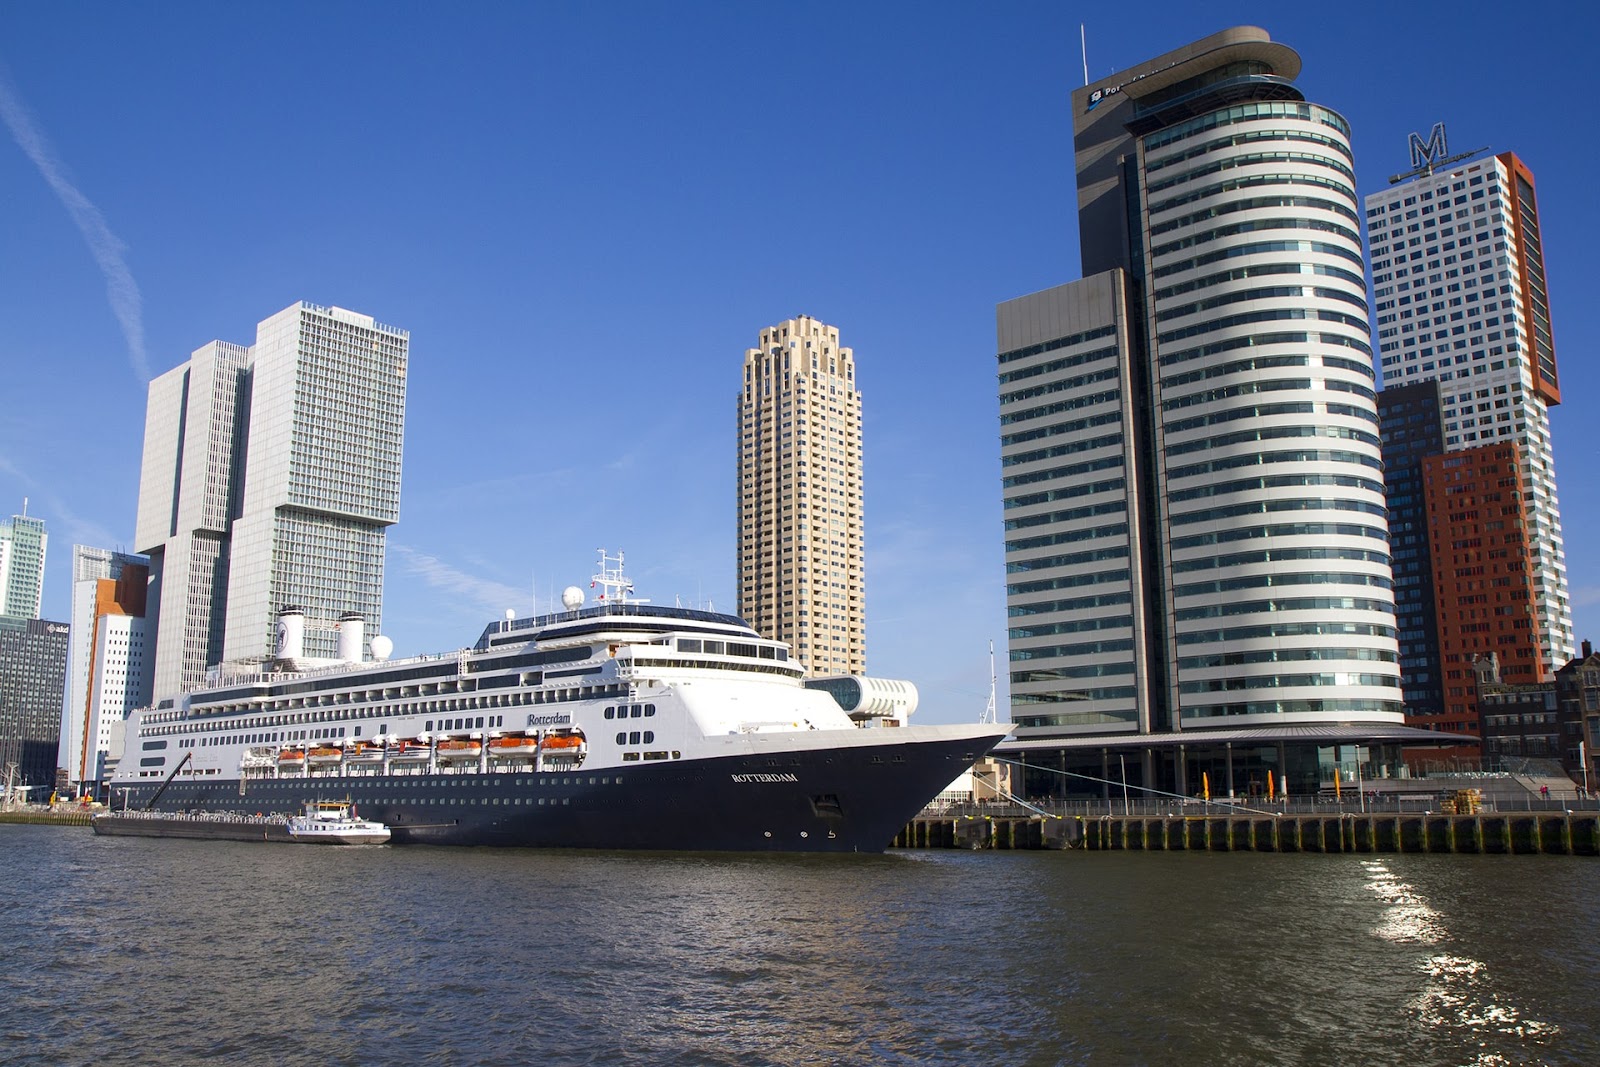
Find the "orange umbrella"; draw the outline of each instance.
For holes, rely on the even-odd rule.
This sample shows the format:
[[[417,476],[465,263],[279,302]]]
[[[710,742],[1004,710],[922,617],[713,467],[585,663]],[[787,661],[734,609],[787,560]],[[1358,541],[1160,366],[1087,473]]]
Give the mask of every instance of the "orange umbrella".
[[[1269,769],[1267,773],[1268,798],[1275,796],[1274,785],[1273,772]]]
[[[1210,797],[1209,782],[1207,773],[1203,771],[1202,773],[1203,795],[1205,800],[1209,801]]]

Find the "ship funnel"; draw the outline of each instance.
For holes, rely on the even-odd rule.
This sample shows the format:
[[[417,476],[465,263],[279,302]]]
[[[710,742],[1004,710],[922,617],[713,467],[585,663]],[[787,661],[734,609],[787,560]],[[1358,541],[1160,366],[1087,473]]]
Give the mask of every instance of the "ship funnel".
[[[304,653],[304,641],[305,619],[304,613],[299,608],[287,608],[279,612],[277,630],[276,658],[280,660],[292,660],[302,658]]]
[[[358,613],[348,613],[340,617],[338,628],[338,638],[337,649],[338,657],[341,661],[358,663],[363,661],[364,629],[364,618]]]

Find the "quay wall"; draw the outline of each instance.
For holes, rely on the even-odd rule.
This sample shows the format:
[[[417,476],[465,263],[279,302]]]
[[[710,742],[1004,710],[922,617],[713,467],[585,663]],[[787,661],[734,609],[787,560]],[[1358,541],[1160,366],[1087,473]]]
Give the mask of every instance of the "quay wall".
[[[87,811],[55,812],[42,811],[14,811],[0,813],[0,824],[40,824],[70,826],[91,826],[91,813]]]
[[[895,839],[891,847],[913,849],[1081,849],[1089,851],[1226,851],[1507,854],[1549,854],[1600,857],[1600,816],[1595,813],[1522,812],[1473,814],[1398,814],[1091,816],[952,816],[915,818]]]

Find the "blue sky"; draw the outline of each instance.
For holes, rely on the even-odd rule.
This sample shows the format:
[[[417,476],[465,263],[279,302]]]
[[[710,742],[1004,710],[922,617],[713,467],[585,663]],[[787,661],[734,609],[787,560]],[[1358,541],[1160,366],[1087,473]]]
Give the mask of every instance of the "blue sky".
[[[1258,24],[1302,53],[1304,92],[1352,120],[1363,194],[1406,166],[1406,135],[1446,120],[1452,149],[1516,150],[1537,176],[1564,402],[1552,419],[1578,637],[1600,637],[1600,571],[1588,532],[1600,522],[1596,289],[1595,152],[1588,69],[1600,19],[1589,5],[1360,4],[549,4],[88,4],[11,2],[0,7],[0,339],[0,514],[29,503],[51,532],[44,615],[67,617],[72,543],[132,548],[146,382],[213,338],[251,344],[256,322],[297,300],[344,306],[412,331],[401,522],[390,530],[384,626],[400,655],[460,647],[508,606],[524,615],[566,584],[588,585],[597,547],[625,550],[641,596],[734,609],[734,405],[743,353],[763,326],[803,313],[834,323],[855,353],[864,398],[869,671],[919,683],[925,722],[975,720],[988,697],[987,641],[995,641],[1003,688],[1005,631],[994,352],[994,304],[1079,277],[1068,95],[1082,80],[1078,23],[1086,22],[1091,75],[1097,78],[1233,24]]]

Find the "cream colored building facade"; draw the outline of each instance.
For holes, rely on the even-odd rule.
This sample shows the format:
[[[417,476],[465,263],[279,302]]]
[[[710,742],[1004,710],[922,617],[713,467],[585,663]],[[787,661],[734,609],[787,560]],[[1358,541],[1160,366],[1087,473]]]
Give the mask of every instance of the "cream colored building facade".
[[[746,350],[739,413],[739,613],[763,636],[788,642],[811,676],[859,674],[865,667],[861,406],[851,349],[840,346],[838,329],[804,315],[761,330],[759,347]]]

